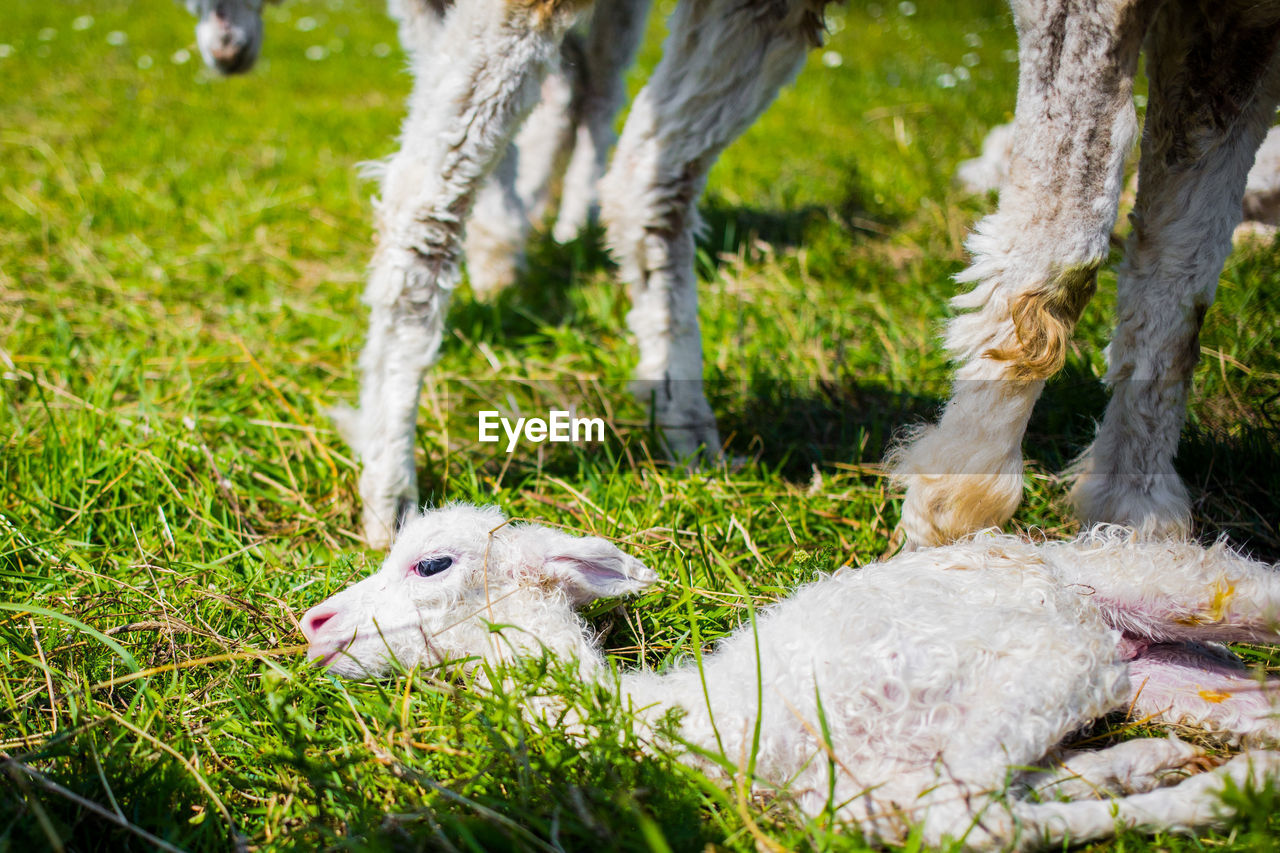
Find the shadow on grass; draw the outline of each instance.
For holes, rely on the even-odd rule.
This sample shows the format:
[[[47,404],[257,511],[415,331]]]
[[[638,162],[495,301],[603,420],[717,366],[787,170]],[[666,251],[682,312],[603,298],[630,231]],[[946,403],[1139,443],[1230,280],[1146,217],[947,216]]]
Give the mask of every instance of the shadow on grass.
[[[895,437],[912,426],[935,422],[951,392],[948,379],[903,388],[851,379],[840,381],[816,380],[782,381],[764,379],[741,383],[709,383],[709,395],[718,414],[722,435],[735,434],[731,452],[757,457],[788,476],[808,477],[813,467],[833,463],[869,464],[882,462]],[[1049,384],[1037,404],[1023,442],[1024,453],[1054,471],[1063,468],[1092,438],[1094,417],[1100,417],[1108,398],[1100,382],[1082,367],[1067,368]]]
[[[1192,494],[1192,511],[1202,540],[1222,535],[1257,559],[1280,561],[1280,430],[1247,425],[1236,434],[1228,435],[1199,430],[1185,429],[1180,442],[1176,464]]]
[[[456,301],[450,311],[449,324],[488,341],[533,333],[540,325],[556,325],[568,318],[569,304],[566,293],[579,279],[607,271],[616,278],[616,267],[605,247],[604,227],[594,223],[577,239],[560,245],[543,228],[534,232],[526,248],[526,267],[509,287],[490,297]],[[892,216],[871,212],[860,190],[853,188],[836,211],[813,205],[781,210],[767,210],[730,204],[716,195],[704,199],[698,209],[704,225],[697,237],[699,272],[706,277],[719,267],[722,257],[750,253],[757,241],[778,249],[803,246],[814,229],[836,227],[852,233],[885,233],[898,223]]]
[[[733,434],[729,452],[755,457],[789,478],[808,479],[813,468],[836,463],[861,464],[882,462],[894,436],[909,425],[935,421],[949,392],[945,384],[905,391],[865,382],[786,382],[758,381],[749,384],[746,396],[735,399],[724,387],[710,391],[723,436]],[[1229,431],[1213,431],[1191,426],[1184,428],[1174,464],[1191,491],[1197,534],[1206,541],[1224,535],[1259,559],[1280,559],[1280,432],[1269,424],[1247,424]],[[1034,410],[1023,441],[1023,454],[1041,469],[1055,473],[1063,471],[1089,445],[1109,399],[1107,389],[1083,364],[1069,364],[1046,388]]]
[[[755,379],[744,383],[714,382],[708,384],[708,395],[717,414],[722,437],[726,438],[730,455],[751,457],[788,478],[808,481],[814,468],[835,463],[861,464],[881,462],[893,436],[905,425],[921,422],[933,415],[941,404],[946,385],[931,389],[895,389],[883,384],[853,381]]]
[[[810,205],[788,210],[764,210],[730,204],[722,198],[713,196],[705,200],[698,210],[704,225],[697,242],[698,248],[704,251],[716,266],[721,254],[736,255],[759,240],[777,249],[802,246],[810,228],[827,224],[829,220],[828,211],[821,207]]]
[[[567,244],[558,244],[548,233],[536,232],[527,246],[527,266],[510,286],[491,296],[455,300],[449,312],[448,327],[460,329],[475,340],[502,341],[531,335],[544,326],[561,324],[570,314],[569,290],[582,277],[586,277],[614,268],[603,245],[603,231],[593,226],[585,234]]]
[[[217,814],[209,814],[208,800],[177,762],[164,755],[145,760],[125,749],[115,749],[96,732],[69,738],[55,737],[34,755],[25,756],[22,762],[76,797],[120,814],[130,824],[185,850],[227,850],[231,843]],[[141,836],[89,811],[62,792],[51,791],[19,770],[4,773],[5,783],[0,785],[0,849],[18,851],[55,849],[55,843],[70,851],[152,851],[158,848]]]
[[[775,474],[798,483],[809,482],[815,467],[882,463],[894,437],[910,426],[935,421],[950,390],[942,381],[926,387],[896,388],[884,383],[850,380],[782,380],[758,377],[744,380],[710,380],[705,385],[729,457],[752,459]],[[1175,463],[1193,495],[1193,513],[1201,538],[1211,539],[1221,533],[1264,559],[1280,557],[1280,536],[1276,527],[1280,509],[1280,434],[1269,425],[1252,425],[1218,433],[1191,426],[1184,429]],[[613,476],[649,458],[664,459],[649,417],[622,388],[608,393],[620,416],[603,445],[541,445],[535,456],[518,451],[514,459],[493,452],[478,465],[493,474],[509,465],[507,484],[513,485],[526,476],[551,475],[575,482]],[[1071,364],[1047,386],[1033,413],[1023,443],[1023,453],[1040,471],[1059,473],[1090,444],[1109,397],[1104,386],[1083,364]],[[428,495],[442,495],[446,485],[443,472],[424,471],[423,484]],[[578,410],[596,411],[589,402]],[[546,403],[531,410],[547,410]]]
[[[234,733],[204,732],[197,748],[181,730],[158,734],[180,752],[207,754],[216,747],[218,760],[201,763],[201,773],[235,818],[237,832],[252,849],[651,850],[656,836],[671,850],[696,851],[724,838],[705,814],[709,785],[670,757],[643,755],[639,736],[613,694],[584,684],[558,663],[532,659],[518,669],[519,680],[495,695],[444,696],[435,680],[409,677],[416,701],[409,731],[398,736],[406,721],[397,703],[405,688],[335,686],[323,677],[273,681],[268,692],[250,687],[235,698],[236,715],[269,734],[266,742],[246,753]],[[77,797],[119,815],[121,820],[182,850],[244,850],[190,772],[169,756],[134,747],[132,733],[106,723],[93,732],[52,742],[24,760]],[[0,788],[0,850],[150,851],[158,848],[141,835],[89,811],[65,795],[8,779]],[[599,737],[575,742],[556,719],[530,720],[522,712],[532,695],[564,695],[581,711],[580,722]],[[370,755],[370,741],[361,742],[341,696],[351,689],[361,709],[360,727],[396,735]],[[288,831],[288,837],[263,837],[263,808]],[[267,795],[244,800],[241,790]]]

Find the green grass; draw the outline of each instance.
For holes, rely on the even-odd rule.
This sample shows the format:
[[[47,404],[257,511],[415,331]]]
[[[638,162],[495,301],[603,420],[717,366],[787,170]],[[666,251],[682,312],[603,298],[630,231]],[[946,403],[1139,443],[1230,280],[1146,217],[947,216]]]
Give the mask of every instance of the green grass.
[[[0,790],[0,849],[152,849],[124,823],[186,849],[228,849],[233,831],[255,848],[753,849],[763,837],[790,848],[859,849],[857,838],[796,817],[783,799],[738,796],[664,755],[643,755],[617,699],[574,684],[554,666],[531,665],[508,695],[459,694],[430,672],[376,684],[344,683],[308,668],[295,652],[298,614],[378,563],[356,540],[356,468],[323,415],[327,405],[352,399],[364,315],[358,299],[371,241],[370,186],[356,178],[356,163],[389,154],[410,80],[379,2],[295,0],[269,10],[263,64],[245,79],[216,80],[174,51],[193,51],[190,19],[168,0],[82,4],[17,0],[6,7],[0,89],[0,600],[17,606],[0,611],[0,751],[9,756]],[[442,356],[423,396],[419,461],[423,499],[498,502],[511,514],[621,538],[670,582],[659,592],[591,615],[620,665],[662,665],[730,631],[746,614],[743,588],[761,605],[820,572],[886,554],[900,505],[877,466],[892,431],[937,410],[946,369],[937,338],[967,229],[991,202],[959,194],[949,176],[1013,105],[1012,25],[997,0],[960,0],[904,16],[892,2],[839,8],[829,46],[715,168],[706,198],[699,265],[708,378],[721,425],[742,465],[689,477],[651,460],[643,410],[624,391],[634,354],[625,332],[626,300],[595,237],[562,247],[537,239],[529,276],[489,305],[458,294]],[[1196,523],[1273,560],[1280,555],[1276,247],[1233,254],[1204,332],[1205,352],[1178,463],[1196,496]],[[1105,271],[1063,375],[1050,385],[1026,440],[1028,497],[1012,526],[1071,532],[1054,472],[1085,444],[1106,399],[1099,383],[1115,275]],[[511,396],[524,401],[575,399],[612,412],[620,432],[601,448],[504,454],[475,441],[475,410]],[[1239,796],[1247,815],[1236,827],[1199,839],[1126,837],[1101,849],[1254,850],[1275,845],[1274,792]],[[602,731],[589,745],[519,715],[521,694],[566,691]],[[657,59],[661,15],[632,83]],[[148,677],[111,684],[137,668],[159,668]],[[1259,649],[1250,658],[1273,670],[1277,659]],[[939,86],[959,65],[971,79]]]

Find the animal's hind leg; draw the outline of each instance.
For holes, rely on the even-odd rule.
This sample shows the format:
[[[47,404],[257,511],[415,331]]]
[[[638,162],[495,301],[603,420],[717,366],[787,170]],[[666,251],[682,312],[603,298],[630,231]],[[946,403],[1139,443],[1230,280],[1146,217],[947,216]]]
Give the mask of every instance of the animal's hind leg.
[[[1245,558],[1221,543],[1207,549],[1190,542],[1141,540],[1131,533],[1102,528],[1075,541],[1047,545],[1042,551],[1065,586],[1087,596],[1109,625],[1125,633],[1118,652],[1129,660],[1130,707],[1136,717],[1209,728],[1234,740],[1280,745],[1280,680],[1261,681],[1219,642],[1280,642],[1280,570]]]
[[[565,170],[558,217],[552,232],[557,241],[566,242],[576,238],[596,212],[599,181],[605,170],[608,157],[615,141],[614,120],[625,99],[624,71],[631,65],[644,33],[651,0],[598,0],[581,52],[582,69],[577,78],[582,82],[576,109],[578,119],[571,157]]]
[[[1093,445],[1074,466],[1071,498],[1082,520],[1122,522],[1154,535],[1185,534],[1191,520],[1188,493],[1172,466],[1198,355],[1200,326],[1213,298],[1235,225],[1239,222],[1246,179],[1257,150],[1274,119],[1280,83],[1275,53],[1280,23],[1233,20],[1231,9],[1173,2],[1164,6],[1153,27],[1148,54],[1150,89],[1133,226],[1118,286],[1117,327],[1108,352],[1111,399]],[[1236,13],[1255,18],[1253,10]]]
[[[525,249],[530,230],[546,217],[555,183],[561,178],[560,209],[552,234],[561,243],[576,238],[596,211],[598,182],[615,139],[614,120],[625,99],[624,72],[631,63],[642,36],[650,0],[598,0],[584,38],[573,32],[563,42],[561,59],[543,81],[540,98],[489,181],[480,191],[466,240],[467,275],[477,296],[493,295],[513,282],[526,265]]]
[[[474,293],[482,298],[495,294],[513,283],[525,265],[525,246],[530,228],[528,214],[516,186],[520,152],[516,145],[510,145],[489,179],[479,191],[473,216],[467,230],[465,250],[468,278]]]
[[[478,187],[494,168],[520,119],[536,99],[539,84],[577,10],[586,5],[585,0],[543,0],[517,3],[500,0],[469,0],[447,11],[430,51],[415,54],[416,83],[402,137],[402,148],[388,164],[377,209],[379,236],[365,297],[370,309],[370,335],[360,359],[362,378],[359,410],[338,419],[363,466],[360,482],[365,537],[371,545],[386,545],[403,509],[417,503],[414,439],[421,379],[439,349],[449,296],[458,281],[463,230]]]
[[[718,453],[719,441],[713,415],[703,393],[701,343],[697,313],[697,284],[694,268],[694,233],[698,225],[695,206],[709,170],[721,151],[756,119],[773,100],[782,85],[793,77],[819,33],[823,0],[804,0],[767,4],[742,3],[738,0],[679,3],[672,17],[663,59],[634,103],[609,170],[601,184],[602,208],[610,244],[632,293],[633,307],[627,318],[640,349],[636,388],[643,401],[652,403],[670,450],[678,458],[689,458],[699,451]]]
[[[543,80],[540,100],[524,123],[514,142],[518,155],[514,189],[526,214],[526,226],[538,226],[548,217],[554,186],[566,164],[574,138],[574,103],[579,73],[574,66],[581,51],[572,32],[564,39],[559,66]]]
[[[1129,741],[1098,750],[1066,750],[1056,757],[1052,768],[1028,774],[1019,779],[1016,787],[1033,793],[1040,801],[1084,799],[1140,793],[1177,783],[1193,773],[1205,770],[1209,765],[1207,755],[1202,749],[1171,736],[1167,738],[1146,738]]]
[[[1007,520],[1020,502],[1022,490],[1021,438],[1044,381],[1061,367],[1075,323],[1094,290],[1096,271],[1107,255],[1123,179],[1123,164],[1137,129],[1132,102],[1132,80],[1146,23],[1146,0],[1114,3],[1107,11],[1115,20],[1092,21],[1089,12],[1069,9],[1066,0],[1013,2],[1020,43],[1020,75],[1011,164],[997,211],[979,224],[969,242],[974,262],[958,279],[975,286],[951,302],[957,308],[974,309],[949,321],[945,345],[958,363],[951,397],[938,424],[917,431],[894,454],[894,477],[907,486],[901,525],[911,546],[935,545]]]
[[[1280,774],[1280,753],[1259,751],[1241,754],[1219,768],[1197,775],[1175,785],[1144,793],[1119,798],[1072,802],[1035,803],[1017,802],[1011,806],[1011,823],[1001,827],[1000,805],[994,805],[983,814],[974,829],[995,829],[993,841],[1017,850],[1053,848],[1112,837],[1120,828],[1134,829],[1144,832],[1168,831],[1185,832],[1221,825],[1225,817],[1221,794],[1228,779],[1238,787],[1257,789]],[[980,840],[971,833],[967,841],[976,847]]]
[[[1207,549],[1193,542],[1160,540],[1145,541],[1123,528],[1101,528],[1074,541],[1046,544],[1040,552],[1053,564],[1061,582],[1087,596],[1090,604],[1098,608],[1106,622],[1133,640],[1150,643],[1169,642],[1280,642],[1280,572],[1278,568],[1243,557],[1221,542]]]
[[[565,165],[574,136],[575,89],[582,87],[575,81],[581,76],[581,69],[572,68],[581,52],[572,33],[562,43],[561,58],[542,81],[539,99],[489,180],[480,191],[467,233],[466,252],[468,275],[473,291],[482,298],[493,295],[513,283],[526,266],[526,247],[531,229],[545,218],[554,182]]]

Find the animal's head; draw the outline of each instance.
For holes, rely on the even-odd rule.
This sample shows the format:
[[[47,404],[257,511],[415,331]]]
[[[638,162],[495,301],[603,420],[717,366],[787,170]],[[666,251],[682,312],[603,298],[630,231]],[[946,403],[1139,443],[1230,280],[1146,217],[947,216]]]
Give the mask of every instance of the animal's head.
[[[310,645],[308,657],[339,674],[356,678],[383,676],[391,670],[393,659],[405,667],[479,658],[507,658],[514,645],[534,649],[542,645],[561,653],[571,653],[582,643],[582,627],[573,607],[599,598],[635,594],[657,578],[652,571],[605,540],[593,537],[578,537],[537,525],[509,524],[498,509],[456,505],[427,512],[406,522],[379,571],[308,610],[300,624]],[[506,625],[501,638],[491,628]]]
[[[246,72],[252,68],[259,54],[263,37],[262,8],[265,0],[184,0],[188,10],[197,17],[196,34],[198,48],[206,65],[219,73],[228,75]]]

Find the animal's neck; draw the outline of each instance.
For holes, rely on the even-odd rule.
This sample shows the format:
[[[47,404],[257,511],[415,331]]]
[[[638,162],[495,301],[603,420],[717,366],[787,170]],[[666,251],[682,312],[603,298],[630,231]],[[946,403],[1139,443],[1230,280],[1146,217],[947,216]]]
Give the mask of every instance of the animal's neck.
[[[539,593],[536,597],[517,595],[493,603],[484,621],[494,626],[504,626],[499,635],[494,634],[486,657],[495,657],[497,662],[510,662],[513,658],[538,657],[545,651],[565,662],[574,661],[583,677],[592,677],[599,671],[608,671],[602,653],[587,635],[587,627],[573,610],[568,602],[545,598]]]
[[[664,677],[651,672],[641,671],[626,672],[615,682],[612,670],[599,647],[590,636],[588,627],[566,603],[563,613],[556,607],[543,609],[531,608],[526,601],[513,605],[509,618],[496,606],[492,624],[520,625],[521,629],[507,629],[501,636],[491,635],[490,650],[499,662],[508,662],[517,657],[536,657],[547,651],[559,660],[576,668],[580,681],[597,681],[612,689],[616,683],[620,686],[624,701],[629,701],[644,719],[656,719],[671,704],[666,698],[667,691]],[[530,612],[540,612],[544,615],[535,624],[529,621]]]

